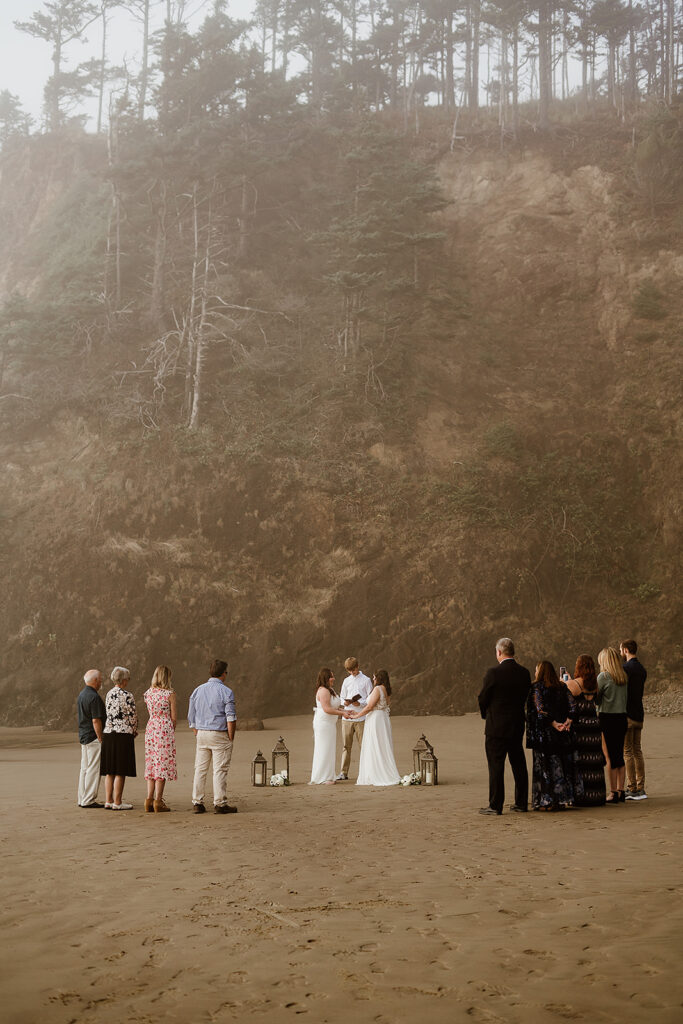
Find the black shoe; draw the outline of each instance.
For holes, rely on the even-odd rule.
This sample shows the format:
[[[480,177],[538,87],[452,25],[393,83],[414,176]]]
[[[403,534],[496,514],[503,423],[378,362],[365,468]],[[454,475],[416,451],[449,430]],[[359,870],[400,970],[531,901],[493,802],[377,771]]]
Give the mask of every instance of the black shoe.
[[[197,814],[201,814],[205,813],[206,809],[202,802],[197,804],[193,805],[193,813]]]
[[[483,807],[485,808],[480,808],[479,813],[483,815],[501,815],[502,811],[497,810],[491,807]]]
[[[516,805],[517,804],[513,804],[509,806],[509,810],[513,812],[521,812],[526,813],[529,808]]]
[[[220,806],[214,806],[214,813],[218,814],[237,813],[238,808],[233,806],[227,805]]]
[[[104,808],[104,804],[102,804],[97,802],[93,802],[87,805],[79,805],[80,807],[84,809],[89,808]]]

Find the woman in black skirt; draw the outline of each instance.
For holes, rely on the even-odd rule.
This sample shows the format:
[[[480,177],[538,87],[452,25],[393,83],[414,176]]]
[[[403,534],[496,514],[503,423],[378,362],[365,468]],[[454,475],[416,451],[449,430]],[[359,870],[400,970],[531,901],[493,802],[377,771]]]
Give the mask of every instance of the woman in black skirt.
[[[130,678],[129,669],[117,666],[111,673],[111,679],[114,685],[107,695],[105,705],[107,714],[102,743],[100,774],[105,777],[105,809],[124,810],[132,809],[133,805],[122,801],[125,777],[136,777],[134,741],[137,731],[137,716],[135,702],[132,694],[127,688]]]
[[[598,690],[596,701],[600,709],[600,720],[607,757],[611,792],[605,803],[611,805],[625,801],[625,764],[623,751],[628,722],[626,713],[627,691],[627,677],[616,649],[609,647],[602,650],[598,656],[598,663],[601,671],[597,678]]]

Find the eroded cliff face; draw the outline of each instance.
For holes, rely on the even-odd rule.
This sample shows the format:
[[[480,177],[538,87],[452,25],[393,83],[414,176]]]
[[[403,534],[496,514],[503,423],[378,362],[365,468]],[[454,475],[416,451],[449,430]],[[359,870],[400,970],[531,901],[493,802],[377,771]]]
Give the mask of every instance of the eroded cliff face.
[[[564,171],[540,151],[517,156],[448,155],[439,169],[450,204],[439,220],[457,269],[451,285],[462,296],[461,315],[443,318],[435,301],[410,330],[394,363],[385,364],[381,401],[339,376],[313,380],[307,397],[291,396],[287,416],[301,422],[301,445],[247,444],[258,420],[279,429],[268,381],[239,442],[216,418],[200,432],[145,432],[104,410],[68,402],[43,421],[39,407],[3,440],[2,539],[4,550],[2,722],[17,724],[70,722],[80,677],[87,667],[129,664],[138,698],[157,663],[171,664],[182,704],[215,655],[227,658],[243,716],[301,713],[310,708],[316,671],[327,663],[341,676],[343,658],[354,653],[366,670],[387,667],[396,685],[396,712],[449,713],[470,711],[496,636],[513,635],[526,665],[546,656],[572,665],[574,656],[634,634],[643,645],[653,682],[667,685],[678,671],[675,589],[679,533],[675,459],[679,409],[674,361],[683,290],[683,255],[668,245],[658,248],[644,216],[624,195],[623,181],[593,165]],[[664,304],[660,320],[638,316],[640,289],[653,281]],[[115,386],[126,356],[87,352],[89,381],[97,358]]]

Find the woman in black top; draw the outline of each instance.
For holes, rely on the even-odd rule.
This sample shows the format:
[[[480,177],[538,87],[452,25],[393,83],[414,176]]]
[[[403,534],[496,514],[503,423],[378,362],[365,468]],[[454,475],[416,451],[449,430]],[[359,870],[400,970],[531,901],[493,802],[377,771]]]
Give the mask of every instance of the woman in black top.
[[[571,696],[573,725],[572,731],[575,743],[574,774],[575,806],[599,806],[605,804],[606,794],[604,767],[606,761],[602,747],[602,732],[595,701],[597,690],[596,668],[592,656],[582,654],[577,660],[573,678],[566,683]]]

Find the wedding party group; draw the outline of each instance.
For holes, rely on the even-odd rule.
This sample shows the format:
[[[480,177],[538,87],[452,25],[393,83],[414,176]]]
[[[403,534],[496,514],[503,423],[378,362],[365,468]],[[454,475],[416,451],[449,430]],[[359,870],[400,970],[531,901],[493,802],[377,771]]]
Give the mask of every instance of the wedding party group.
[[[487,672],[478,700],[485,727],[485,746],[489,775],[489,803],[479,813],[499,816],[503,812],[505,763],[509,761],[516,786],[512,811],[528,811],[529,783],[524,743],[532,750],[532,809],[546,811],[646,799],[641,737],[644,717],[643,694],[647,673],[637,658],[637,643],[629,639],[598,654],[599,674],[591,655],[579,656],[572,678],[563,667],[558,675],[550,661],[538,662],[533,682],[528,670],[516,661],[513,640],[502,637],[496,644],[497,665]],[[310,783],[331,785],[348,780],[354,739],[359,747],[358,786],[393,787],[402,781],[395,761],[390,717],[391,685],[387,670],[378,670],[370,678],[361,671],[357,657],[348,657],[344,664],[347,674],[337,695],[333,670],[323,667],[317,676],[313,722],[314,748]],[[120,811],[134,809],[123,797],[126,778],[137,776],[134,740],[138,733],[138,718],[129,669],[117,665],[110,675],[112,686],[103,702],[99,694],[104,678],[98,669],[87,670],[77,703],[81,757],[78,791],[78,806]],[[228,803],[227,783],[237,719],[233,692],[227,684],[227,662],[216,658],[210,666],[209,679],[192,691],[187,720],[196,737],[192,801],[194,814],[206,813],[205,788],[210,766],[213,774],[213,809],[216,814],[236,813],[237,808]],[[156,668],[143,698],[150,718],[145,729],[145,811],[158,814],[170,810],[164,799],[165,782],[177,780],[175,733],[178,717],[170,669],[162,664]],[[337,724],[342,721],[342,752],[340,770],[336,772]],[[105,803],[98,802],[99,784],[104,777]],[[609,777],[609,796],[605,782],[605,766]]]
[[[647,672],[637,657],[638,644],[633,640],[621,641],[619,653],[613,646],[602,649],[597,657],[599,673],[590,654],[579,655],[572,678],[563,666],[558,674],[550,660],[537,663],[533,683],[529,671],[515,660],[514,642],[505,636],[496,642],[497,665],[487,672],[478,698],[481,715],[485,720],[485,747],[489,773],[489,804],[479,812],[488,815],[502,815],[504,804],[504,771],[507,758],[514,776],[515,796],[510,811],[527,812],[529,789],[527,764],[523,744],[526,730],[526,747],[532,750],[532,810],[549,812],[578,807],[618,804],[646,799],[644,763],[641,741],[644,717],[643,694]],[[609,781],[609,796],[605,780],[606,767]]]

